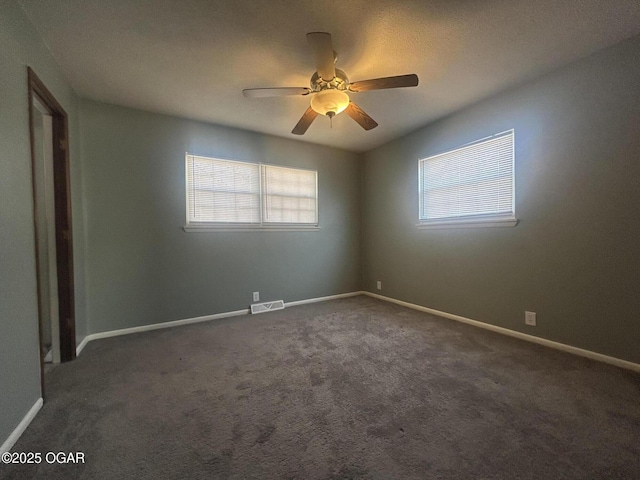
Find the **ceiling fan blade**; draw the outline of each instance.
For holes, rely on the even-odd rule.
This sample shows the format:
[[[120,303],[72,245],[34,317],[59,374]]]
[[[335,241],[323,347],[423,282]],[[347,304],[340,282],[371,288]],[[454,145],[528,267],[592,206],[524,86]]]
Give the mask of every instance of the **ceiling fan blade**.
[[[313,50],[317,71],[324,81],[331,81],[335,76],[335,60],[331,37],[330,33],[320,32],[311,32],[306,35],[308,43],[310,44]]]
[[[370,117],[370,116],[354,103],[350,102],[345,111],[351,118],[357,122],[360,126],[366,130],[370,130],[378,126],[377,122]]]
[[[311,89],[306,87],[275,87],[271,88],[261,88],[243,89],[243,95],[248,98],[257,98],[272,97],[292,95],[308,95],[311,91]]]
[[[293,134],[299,135],[303,135],[307,130],[311,124],[319,114],[310,107],[309,107],[303,115],[292,131]]]
[[[359,92],[383,89],[405,87],[414,87],[418,85],[419,80],[417,74],[409,74],[406,75],[387,77],[354,82],[349,84],[349,90],[353,92]]]

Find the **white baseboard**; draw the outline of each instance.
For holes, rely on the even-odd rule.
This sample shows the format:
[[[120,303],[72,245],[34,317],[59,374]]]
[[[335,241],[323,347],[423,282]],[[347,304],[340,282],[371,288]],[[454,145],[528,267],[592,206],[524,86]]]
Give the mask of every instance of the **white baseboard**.
[[[634,371],[640,372],[640,364],[635,363],[606,355],[512,330],[476,320],[399,300],[367,291],[351,292],[284,303],[288,307],[361,295],[365,295],[375,298],[463,323],[541,345]],[[250,309],[244,309],[234,311],[155,324],[90,334],[83,339],[76,349],[77,356],[91,340],[142,332],[191,324],[248,314]]]
[[[352,292],[321,297],[290,302],[285,302],[285,307],[290,307],[300,305],[313,303],[320,302],[337,299],[351,297],[360,295],[364,292],[358,291]]]
[[[10,451],[19,438],[29,425],[39,411],[43,405],[43,399],[39,398],[14,430],[6,440],[0,447],[0,454]]]
[[[538,337],[479,321],[457,315],[414,304],[370,292],[362,291],[363,294],[371,297],[435,315],[467,324],[530,342],[559,350],[633,371],[640,373],[640,364],[635,363],[606,355]]]
[[[85,347],[90,341],[117,336],[143,332],[160,329],[169,328],[192,324],[248,314],[250,313],[250,309],[244,309],[233,311],[191,318],[160,323],[96,333],[90,334],[85,337],[76,348],[76,355],[79,355]],[[289,302],[285,303],[285,307],[290,307],[305,304],[361,295],[362,291],[353,292]]]
[[[79,355],[90,340],[88,335],[87,334],[77,346],[76,349],[76,356],[78,356]]]
[[[108,331],[90,334],[85,337],[77,348],[77,354],[85,347],[88,342],[99,339],[144,332],[160,329],[170,328],[214,320],[247,314],[251,311],[248,309],[234,311],[185,319],[146,325],[122,329]]]

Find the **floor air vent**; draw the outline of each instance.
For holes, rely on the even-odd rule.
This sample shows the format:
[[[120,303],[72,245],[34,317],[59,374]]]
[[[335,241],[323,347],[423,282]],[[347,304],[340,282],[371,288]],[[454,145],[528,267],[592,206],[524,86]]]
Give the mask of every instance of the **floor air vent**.
[[[251,313],[253,314],[262,313],[270,311],[279,310],[284,309],[284,300],[278,300],[271,302],[266,302],[254,304],[251,305]]]

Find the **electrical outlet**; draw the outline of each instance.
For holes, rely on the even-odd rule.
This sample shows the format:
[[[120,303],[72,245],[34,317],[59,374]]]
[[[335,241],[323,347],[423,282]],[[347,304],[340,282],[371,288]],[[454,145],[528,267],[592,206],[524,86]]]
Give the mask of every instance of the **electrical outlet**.
[[[382,290],[382,285],[381,281],[377,281],[377,288],[378,290]]]
[[[259,292],[253,292],[253,300],[254,302],[258,302],[259,300]]]
[[[529,326],[536,326],[536,314],[535,312],[525,311],[525,324]]]

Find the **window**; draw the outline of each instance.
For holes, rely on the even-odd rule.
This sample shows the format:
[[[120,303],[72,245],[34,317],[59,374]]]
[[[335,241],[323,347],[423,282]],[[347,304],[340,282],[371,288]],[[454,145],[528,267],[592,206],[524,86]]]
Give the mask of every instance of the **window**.
[[[514,208],[514,131],[510,130],[442,154],[432,156],[419,161],[419,226],[425,227],[460,226],[512,226],[516,224]]]
[[[274,223],[317,224],[317,172],[313,171],[262,165],[263,197],[263,223]]]
[[[317,172],[314,171],[204,157],[186,154],[187,223],[186,230],[198,230],[214,228],[249,229],[271,229],[312,228],[318,226],[317,193]]]

